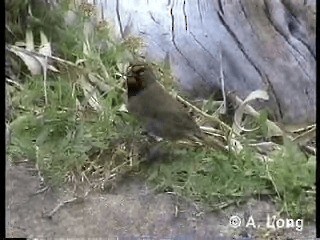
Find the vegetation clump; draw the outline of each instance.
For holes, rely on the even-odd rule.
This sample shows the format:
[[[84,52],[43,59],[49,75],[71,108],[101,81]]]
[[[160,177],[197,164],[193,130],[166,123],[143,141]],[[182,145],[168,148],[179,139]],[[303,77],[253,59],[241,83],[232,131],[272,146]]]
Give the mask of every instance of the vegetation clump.
[[[280,204],[281,210],[295,217],[313,218],[315,206],[315,158],[312,146],[308,145],[310,138],[315,130],[314,126],[292,133],[286,133],[274,123],[268,120],[266,114],[257,112],[247,104],[254,99],[267,99],[266,93],[259,90],[254,92],[243,101],[236,96],[230,97],[237,107],[230,125],[225,122],[217,106],[226,104],[226,99],[221,102],[210,100],[197,107],[179,96],[176,98],[191,109],[204,131],[223,141],[230,150],[230,154],[213,151],[205,146],[193,147],[179,146],[169,142],[165,146],[172,154],[157,164],[142,164],[152,143],[142,134],[138,123],[125,111],[126,91],[124,87],[126,69],[130,60],[139,52],[143,45],[141,39],[129,37],[124,40],[117,38],[110,25],[98,15],[102,10],[87,4],[75,6],[66,0],[49,12],[46,8],[35,7],[41,0],[20,1],[6,1],[6,91],[10,93],[12,105],[12,112],[9,123],[12,134],[11,143],[8,153],[10,161],[17,162],[25,159],[35,165],[47,184],[59,185],[65,182],[88,182],[94,187],[106,188],[111,183],[128,174],[143,176],[160,191],[169,191],[194,201],[204,203],[211,209],[220,209],[235,203],[242,202],[253,196],[267,196]],[[170,72],[160,64],[154,66],[166,88],[172,85]]]

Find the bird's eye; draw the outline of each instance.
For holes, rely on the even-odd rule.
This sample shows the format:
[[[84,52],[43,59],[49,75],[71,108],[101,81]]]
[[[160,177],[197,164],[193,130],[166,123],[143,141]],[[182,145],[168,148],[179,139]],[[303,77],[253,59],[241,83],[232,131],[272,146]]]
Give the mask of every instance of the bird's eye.
[[[145,64],[135,64],[137,65],[133,65],[129,68],[129,72],[131,72],[131,75],[134,76],[139,77],[143,77],[145,74],[146,67]]]
[[[139,71],[138,74],[139,76],[143,76],[144,75],[144,71]]]

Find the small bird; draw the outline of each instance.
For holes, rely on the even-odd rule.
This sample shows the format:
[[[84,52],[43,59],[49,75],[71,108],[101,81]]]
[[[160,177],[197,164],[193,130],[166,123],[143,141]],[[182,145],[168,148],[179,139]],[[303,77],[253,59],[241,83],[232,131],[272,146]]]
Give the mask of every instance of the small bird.
[[[141,121],[147,132],[154,136],[173,141],[187,139],[197,140],[199,139],[221,149],[225,150],[224,146],[219,142],[209,140],[192,118],[182,104],[175,99],[167,92],[163,88],[158,82],[157,78],[152,69],[151,66],[146,63],[134,63],[129,66],[127,74],[127,92],[128,98],[127,107],[128,111]]]

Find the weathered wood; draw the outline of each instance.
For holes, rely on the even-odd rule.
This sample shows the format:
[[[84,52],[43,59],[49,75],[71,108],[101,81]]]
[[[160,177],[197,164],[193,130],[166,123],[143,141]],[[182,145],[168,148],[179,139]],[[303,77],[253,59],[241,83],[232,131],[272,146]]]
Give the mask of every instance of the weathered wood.
[[[221,48],[223,53],[223,66],[225,74],[225,84],[227,90],[235,90],[240,97],[245,97],[252,91],[258,89],[267,89],[271,98],[267,105],[272,109],[278,120],[284,123],[309,123],[315,121],[315,86],[316,78],[315,27],[315,1],[263,0],[161,0],[102,0],[96,4],[102,4],[106,20],[113,22],[120,36],[125,37],[129,34],[140,36],[146,41],[146,56],[151,60],[161,61],[165,59],[169,60],[174,74],[181,84],[182,89],[190,92],[194,95],[205,97],[220,89],[219,76],[220,61],[219,54]]]

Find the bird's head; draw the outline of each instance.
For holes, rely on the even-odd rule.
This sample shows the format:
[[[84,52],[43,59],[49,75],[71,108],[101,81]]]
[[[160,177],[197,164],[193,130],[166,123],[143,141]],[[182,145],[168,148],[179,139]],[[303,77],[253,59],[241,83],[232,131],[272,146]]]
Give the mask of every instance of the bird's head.
[[[127,79],[127,84],[128,94],[129,98],[131,96],[137,95],[138,93],[146,88],[152,84],[156,82],[156,77],[152,70],[151,66],[146,63],[132,63],[128,68],[128,70],[126,75]]]

